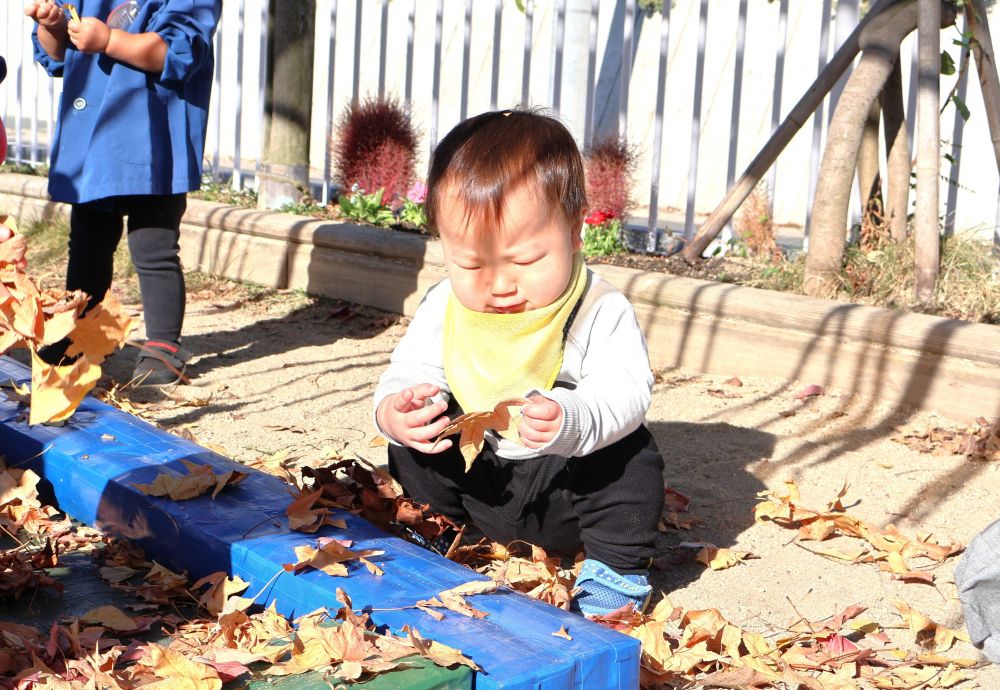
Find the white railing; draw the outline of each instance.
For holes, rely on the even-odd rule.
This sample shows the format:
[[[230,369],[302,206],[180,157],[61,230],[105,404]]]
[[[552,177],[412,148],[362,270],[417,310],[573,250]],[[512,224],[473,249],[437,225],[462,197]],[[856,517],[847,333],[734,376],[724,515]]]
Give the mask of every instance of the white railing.
[[[335,118],[350,101],[378,94],[393,94],[408,104],[421,133],[421,166],[438,138],[468,115],[521,103],[548,106],[561,117],[584,147],[599,136],[624,133],[641,153],[634,192],[640,206],[631,223],[689,235],[710,211],[859,20],[859,0],[819,0],[792,2],[788,0],[666,0],[663,14],[638,11],[635,0],[524,0],[522,12],[512,0],[317,0],[316,57],[314,75],[311,164],[315,193],[326,202],[334,192],[327,144]],[[217,67],[206,153],[210,173],[239,187],[253,184],[262,137],[265,72],[267,0],[226,0],[216,41]],[[967,124],[949,107],[942,128],[952,160],[941,172],[946,230],[979,229],[1000,239],[1000,185],[979,90],[966,88],[967,73],[958,89],[974,114]],[[60,84],[31,63],[30,22],[23,15],[21,3],[8,0],[1,12],[0,51],[8,60],[9,78],[0,88],[0,105],[10,140],[10,161],[44,163]],[[786,240],[802,235],[808,220],[826,128],[844,80],[792,141],[767,176],[775,218]],[[903,75],[913,133],[913,38],[903,45]],[[944,32],[942,46],[950,46],[958,30]],[[942,77],[943,94],[954,86],[954,77]],[[1000,35],[998,12],[993,12],[994,35]]]

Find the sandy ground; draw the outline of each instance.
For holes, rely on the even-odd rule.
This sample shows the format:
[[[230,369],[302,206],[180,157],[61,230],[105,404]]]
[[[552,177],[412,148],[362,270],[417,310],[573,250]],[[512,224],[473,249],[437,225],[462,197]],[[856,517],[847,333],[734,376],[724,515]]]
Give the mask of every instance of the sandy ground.
[[[931,533],[939,540],[965,543],[1000,514],[1000,467],[962,457],[921,454],[889,439],[896,425],[931,425],[956,423],[855,400],[833,390],[801,402],[793,396],[811,381],[743,378],[739,387],[721,377],[671,370],[659,373],[648,421],[666,461],[665,481],[692,499],[688,515],[698,520],[690,530],[663,534],[660,552],[669,558],[680,541],[705,542],[751,552],[759,557],[727,570],[713,571],[693,561],[654,574],[654,583],[684,609],[718,608],[730,621],[761,632],[776,633],[801,616],[818,621],[856,603],[870,608],[865,616],[891,628],[902,623],[891,601],[901,600],[947,626],[963,626],[952,573],[958,557],[936,568],[934,586],[896,582],[874,565],[846,564],[808,552],[817,542],[795,543],[795,532],[770,523],[754,523],[752,513],[758,491],[783,488],[784,479],[797,481],[806,504],[821,509],[848,483],[844,504],[852,514],[880,526],[894,522],[905,534]],[[194,353],[190,385],[176,387],[169,395],[145,393],[133,397],[161,406],[144,413],[172,431],[188,430],[202,444],[216,446],[242,462],[283,452],[305,464],[331,450],[384,463],[385,448],[369,445],[375,434],[370,418],[371,393],[405,325],[403,318],[370,309],[288,293],[256,294],[220,281],[194,291],[189,302],[185,346]],[[121,382],[129,378],[134,354],[127,350],[111,358],[106,373]],[[1000,688],[1000,669],[985,664],[964,687]],[[960,643],[950,653],[956,657],[978,657],[973,647]],[[859,541],[839,538],[822,544],[848,550]],[[191,406],[176,402],[211,397],[207,405]],[[890,631],[896,639],[912,641],[906,629]]]

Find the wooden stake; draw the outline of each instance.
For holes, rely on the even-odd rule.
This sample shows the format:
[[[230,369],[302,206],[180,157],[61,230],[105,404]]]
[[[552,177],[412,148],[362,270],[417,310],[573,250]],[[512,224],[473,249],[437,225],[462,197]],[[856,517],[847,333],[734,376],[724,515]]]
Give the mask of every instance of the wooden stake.
[[[874,17],[901,0],[881,0],[868,13],[849,36],[814,82],[774,132],[771,137],[706,221],[702,225],[682,253],[683,258],[689,263],[697,262],[708,245],[718,234],[794,136],[827,95],[858,54],[861,33]]]

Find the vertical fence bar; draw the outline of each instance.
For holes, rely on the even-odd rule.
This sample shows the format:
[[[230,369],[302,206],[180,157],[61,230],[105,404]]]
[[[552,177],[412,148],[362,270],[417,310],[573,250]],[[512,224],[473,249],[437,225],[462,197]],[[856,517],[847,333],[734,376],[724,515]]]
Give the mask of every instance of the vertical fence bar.
[[[18,33],[18,62],[16,70],[15,87],[16,100],[15,105],[15,127],[14,148],[15,154],[12,158],[16,163],[24,163],[23,152],[22,132],[23,96],[22,90],[25,53],[25,45],[24,30]]]
[[[381,0],[380,35],[378,95],[381,99],[385,94],[386,68],[387,41],[388,29],[388,0]]]
[[[946,236],[952,236],[955,231],[957,204],[965,121],[956,104],[955,108],[952,135],[950,168],[944,231]],[[969,57],[966,53],[963,57],[962,62],[965,68],[960,73],[957,92],[957,97],[964,103],[967,96]],[[963,32],[967,29],[963,25]]]
[[[595,105],[594,101],[595,95],[596,53],[598,34],[598,27],[600,0],[591,0],[590,22],[589,27],[587,80],[586,93],[584,135],[584,146],[589,147],[593,139],[593,122]]]
[[[562,79],[563,65],[563,55],[566,31],[565,21],[566,13],[566,0],[556,0],[555,10],[556,14],[554,25],[554,34],[553,41],[555,46],[554,67],[552,74],[552,106],[557,117],[561,108]]]
[[[214,181],[219,181],[221,176],[220,165],[221,139],[221,118],[223,47],[226,24],[224,18],[225,13],[223,8],[216,31],[215,40],[215,62],[213,80],[213,95],[211,105],[211,113],[214,118],[214,142],[211,161],[212,177]]]
[[[918,43],[915,39],[912,46],[909,84],[907,97],[906,116],[906,120],[911,160],[914,158],[917,91],[918,76],[919,68]]]
[[[734,63],[733,88],[730,130],[731,134],[727,166],[726,187],[728,193],[734,183],[737,159],[742,91],[745,46],[748,4],[748,0],[740,0],[738,19],[736,51]],[[720,237],[723,244],[732,238],[732,219],[726,225]]]
[[[413,65],[414,59],[415,15],[416,0],[412,0],[408,11],[406,60],[405,71],[404,100],[407,105],[411,104],[412,98]]]
[[[234,128],[234,150],[232,184],[233,188],[238,190],[243,188],[241,151],[242,137],[243,85],[243,71],[245,20],[245,0],[240,0],[237,26],[238,30],[236,72],[236,91],[235,104],[236,110]]]
[[[632,54],[632,48],[635,19],[636,0],[625,0],[625,13],[623,25],[619,98],[618,125],[618,133],[623,139],[627,138],[627,117]]]
[[[472,11],[473,5],[472,0],[466,0],[463,25],[463,42],[462,65],[460,93],[460,120],[466,120],[468,109],[469,74],[470,70],[470,52],[472,21]]]
[[[820,102],[813,119],[813,132],[810,165],[810,174],[807,201],[806,220],[803,239],[803,251],[807,250],[811,222],[813,201],[818,180],[818,171],[820,162],[824,117],[824,104]],[[823,0],[817,71],[817,74],[821,73],[827,63],[829,39],[831,0]]]
[[[671,2],[665,2],[661,13],[660,26],[659,58],[658,65],[653,147],[652,152],[652,163],[648,221],[646,226],[648,231],[646,248],[648,252],[655,252],[657,241],[658,197],[661,167],[661,155],[663,135],[663,120],[665,100],[665,92],[669,46],[669,31]]]
[[[438,0],[436,5],[433,62],[432,92],[430,138],[430,147],[432,151],[437,143],[439,109],[439,101],[441,62],[443,0]]]
[[[324,206],[330,204],[332,200],[332,179],[333,175],[332,164],[333,132],[333,122],[335,117],[334,84],[334,79],[336,63],[336,40],[338,5],[337,0],[330,0],[329,17],[330,21],[329,36],[329,55],[327,69],[327,73],[326,136],[324,162],[324,177],[322,193]]]
[[[694,232],[694,222],[697,182],[698,161],[701,126],[701,114],[704,73],[705,54],[707,38],[708,0],[701,0],[699,19],[698,50],[696,63],[694,101],[692,110],[691,145],[688,180],[688,190],[686,206],[684,234],[685,240],[690,240]]]
[[[356,105],[359,101],[360,91],[360,71],[361,55],[362,33],[362,23],[363,5],[362,0],[356,0],[355,17],[354,48],[353,73],[352,96],[352,103]]]
[[[859,20],[859,0],[838,0],[836,10],[836,19],[834,35],[834,50],[835,52],[853,31]],[[841,94],[852,71],[852,68],[848,68],[837,81],[830,92],[827,116],[827,125],[831,121]]]
[[[258,150],[256,155],[255,178],[254,182],[255,188],[259,188],[259,173],[263,151],[263,135],[266,105],[266,94],[268,74],[268,63],[269,19],[269,9],[268,0],[258,0],[259,4],[260,37],[259,48],[257,111]]]
[[[779,11],[778,32],[778,39],[776,44],[775,63],[775,78],[772,97],[771,124],[771,134],[777,129],[781,119],[781,111],[785,56],[787,41],[788,10],[789,0],[781,0]],[[767,181],[769,215],[773,218],[774,200],[775,196],[777,165],[772,165],[768,172],[768,183]]]
[[[55,125],[57,117],[57,102],[55,84],[55,80],[47,77],[47,86],[49,98],[49,117],[46,130],[48,144],[46,158],[46,163],[51,165],[51,158],[53,149],[54,139]]]
[[[499,75],[502,21],[503,0],[496,0],[494,11],[493,40],[492,54],[491,87],[490,106],[491,110],[496,110],[498,105]]]
[[[39,85],[41,82],[39,78],[39,67],[32,62],[30,66],[36,77],[33,87],[33,111],[30,126],[30,137],[31,141],[30,160],[32,165],[37,164],[39,158],[38,154],[39,144],[38,131],[39,109]]]
[[[533,18],[534,0],[525,0],[524,7],[525,22],[524,33],[523,63],[522,68],[522,92],[521,101],[523,105],[529,103],[530,74],[533,36]]]

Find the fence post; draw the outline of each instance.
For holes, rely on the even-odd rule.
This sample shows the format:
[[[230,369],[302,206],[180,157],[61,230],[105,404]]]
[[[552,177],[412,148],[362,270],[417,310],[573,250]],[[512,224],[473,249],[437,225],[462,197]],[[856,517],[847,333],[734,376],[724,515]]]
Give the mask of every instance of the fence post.
[[[916,203],[914,227],[916,272],[916,299],[923,303],[931,302],[934,295],[939,267],[939,149],[940,143],[939,89],[941,0],[918,0],[918,52],[919,58],[917,118],[917,170]]]

